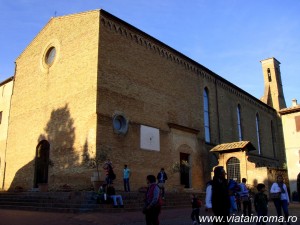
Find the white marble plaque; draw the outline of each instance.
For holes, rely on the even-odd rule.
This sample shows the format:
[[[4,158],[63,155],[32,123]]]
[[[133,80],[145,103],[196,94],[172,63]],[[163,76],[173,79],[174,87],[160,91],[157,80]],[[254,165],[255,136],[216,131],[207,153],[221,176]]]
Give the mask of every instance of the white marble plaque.
[[[160,142],[159,129],[141,125],[140,130],[140,136],[141,134],[140,141],[140,148],[146,150],[160,151]]]

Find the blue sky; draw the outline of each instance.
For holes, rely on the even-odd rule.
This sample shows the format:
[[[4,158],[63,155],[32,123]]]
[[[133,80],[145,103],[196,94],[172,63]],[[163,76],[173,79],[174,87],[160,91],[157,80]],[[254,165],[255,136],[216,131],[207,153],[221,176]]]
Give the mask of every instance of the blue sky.
[[[283,85],[287,106],[291,106],[291,99],[296,98],[300,103],[300,95],[298,89],[300,81],[300,0],[254,0],[248,1],[240,0],[135,0],[14,0],[0,0],[0,7],[0,82],[14,74],[14,63],[16,59],[26,47],[53,16],[61,16],[101,8],[152,36],[194,60],[246,91],[257,98],[262,97],[264,89],[262,71],[260,61],[267,58],[274,57],[281,62],[281,72]]]

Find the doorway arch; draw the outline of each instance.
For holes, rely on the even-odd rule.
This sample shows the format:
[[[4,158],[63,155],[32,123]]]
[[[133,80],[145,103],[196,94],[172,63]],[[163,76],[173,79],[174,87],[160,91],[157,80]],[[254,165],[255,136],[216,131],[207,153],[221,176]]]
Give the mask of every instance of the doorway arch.
[[[227,170],[227,176],[228,180],[231,179],[239,183],[241,182],[240,165],[240,161],[239,159],[235,157],[230,157],[232,158],[229,158],[226,164]]]
[[[48,183],[48,173],[49,159],[49,155],[50,145],[48,141],[47,140],[43,140],[39,142],[36,148],[35,164],[34,183],[34,188],[38,188],[38,184],[42,184]]]

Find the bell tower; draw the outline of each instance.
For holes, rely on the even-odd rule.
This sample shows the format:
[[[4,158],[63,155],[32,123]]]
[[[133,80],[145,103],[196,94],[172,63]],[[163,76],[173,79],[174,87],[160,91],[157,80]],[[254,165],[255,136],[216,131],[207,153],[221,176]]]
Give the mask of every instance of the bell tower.
[[[286,108],[281,78],[280,67],[280,62],[273,57],[263,60],[260,61],[262,65],[264,80],[264,95],[261,99],[263,102],[272,107],[278,111],[281,109]]]

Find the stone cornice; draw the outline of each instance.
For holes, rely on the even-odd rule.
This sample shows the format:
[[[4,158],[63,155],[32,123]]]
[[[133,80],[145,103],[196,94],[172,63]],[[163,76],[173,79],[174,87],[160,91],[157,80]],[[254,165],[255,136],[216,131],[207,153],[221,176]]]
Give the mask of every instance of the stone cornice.
[[[199,130],[198,129],[194,129],[189,127],[184,126],[172,123],[168,123],[169,128],[171,128],[183,131],[194,134],[198,134],[199,132]]]
[[[143,46],[152,51],[176,63],[182,65],[186,69],[192,71],[214,82],[215,78],[212,74],[213,72],[179,52],[147,34],[131,25],[110,14],[105,11],[101,10],[101,24],[105,27],[138,44]]]

